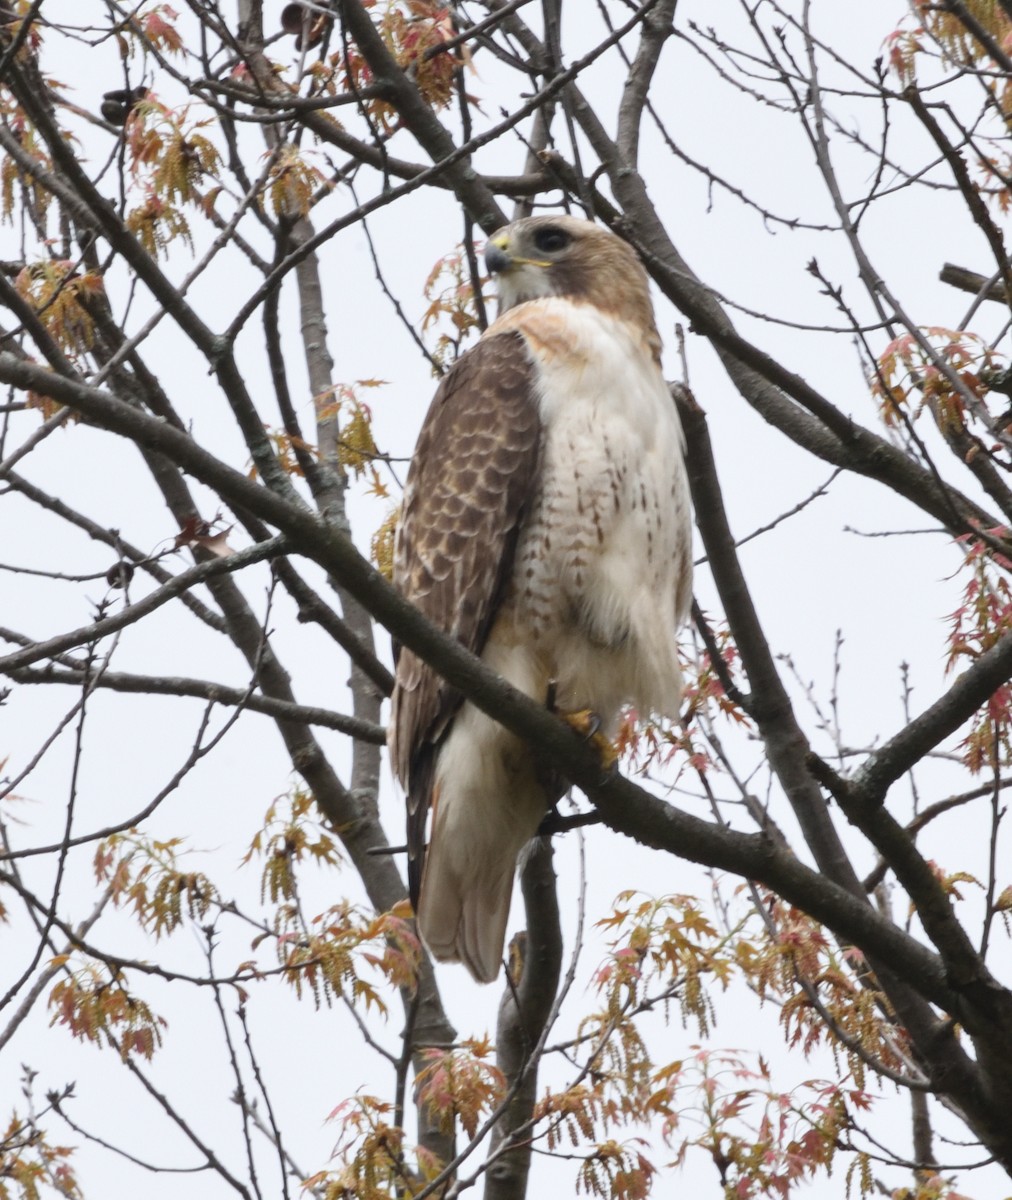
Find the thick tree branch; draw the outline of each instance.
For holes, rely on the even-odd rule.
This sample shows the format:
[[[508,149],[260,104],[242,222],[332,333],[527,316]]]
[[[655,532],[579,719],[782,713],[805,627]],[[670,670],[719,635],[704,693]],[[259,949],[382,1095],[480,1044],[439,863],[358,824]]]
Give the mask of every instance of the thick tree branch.
[[[632,167],[637,167],[642,116],[649,99],[649,93],[665,42],[671,34],[674,15],[678,0],[660,0],[656,8],[644,19],[639,47],[631,68],[628,73],[618,114],[616,145],[623,160]]]
[[[497,1061],[510,1088],[517,1084],[503,1118],[493,1132],[490,1147],[491,1162],[486,1175],[484,1200],[521,1200],[526,1195],[531,1159],[530,1141],[520,1137],[515,1147],[509,1147],[511,1136],[530,1122],[537,1094],[538,1064],[534,1051],[540,1043],[555,1002],[560,977],[563,946],[550,839],[540,837],[531,841],[525,851],[520,874],[526,915],[526,932],[516,938],[508,967],[512,973],[500,1005],[496,1036]]]
[[[675,388],[675,393],[687,442],[686,458],[697,523],[734,640],[749,680],[749,712],[760,728],[768,757],[800,823],[808,845],[822,871],[855,895],[863,895],[861,884],[843,848],[818,785],[809,768],[810,748],[797,722],[756,613],[736,554],[734,539],[727,522],[703,413],[687,389]]]
[[[951,263],[945,263],[939,273],[939,280],[962,291],[981,296],[985,299],[1008,305],[1008,295],[1003,284],[994,276],[988,277]]]
[[[1012,674],[1012,631],[1001,636],[992,647],[982,652],[942,696],[876,751],[872,752],[848,785],[852,796],[863,804],[874,807],[881,804],[890,786],[908,772],[921,758],[967,721]]]

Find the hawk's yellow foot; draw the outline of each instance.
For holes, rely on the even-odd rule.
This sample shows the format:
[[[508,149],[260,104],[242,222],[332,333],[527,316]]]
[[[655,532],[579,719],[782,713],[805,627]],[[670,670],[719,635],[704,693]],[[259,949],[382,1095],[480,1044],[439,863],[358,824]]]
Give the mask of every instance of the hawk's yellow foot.
[[[565,713],[561,712],[557,713],[571,728],[593,746],[598,753],[603,767],[610,771],[617,763],[619,755],[613,743],[601,732],[602,722],[601,716],[589,708],[573,712]]]

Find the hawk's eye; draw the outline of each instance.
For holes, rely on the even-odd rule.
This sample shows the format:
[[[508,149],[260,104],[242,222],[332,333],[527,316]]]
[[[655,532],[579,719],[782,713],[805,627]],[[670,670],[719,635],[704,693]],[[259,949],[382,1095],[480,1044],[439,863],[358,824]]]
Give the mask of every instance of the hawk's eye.
[[[563,250],[571,242],[571,236],[565,230],[554,226],[548,226],[537,230],[534,236],[534,244],[541,253],[553,253]]]

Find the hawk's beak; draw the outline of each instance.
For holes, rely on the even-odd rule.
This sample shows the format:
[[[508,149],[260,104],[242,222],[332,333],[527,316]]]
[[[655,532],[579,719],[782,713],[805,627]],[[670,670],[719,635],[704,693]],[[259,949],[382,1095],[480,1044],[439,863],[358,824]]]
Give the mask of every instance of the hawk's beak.
[[[485,253],[485,261],[490,273],[495,274],[507,271],[514,267],[523,266],[533,266],[547,269],[553,265],[550,261],[537,259],[518,257],[511,253],[509,237],[505,234],[497,234],[487,242]]]
[[[486,246],[484,258],[488,269],[492,275],[504,271],[513,265],[514,261],[509,252],[509,238],[503,235],[499,235],[489,240]]]

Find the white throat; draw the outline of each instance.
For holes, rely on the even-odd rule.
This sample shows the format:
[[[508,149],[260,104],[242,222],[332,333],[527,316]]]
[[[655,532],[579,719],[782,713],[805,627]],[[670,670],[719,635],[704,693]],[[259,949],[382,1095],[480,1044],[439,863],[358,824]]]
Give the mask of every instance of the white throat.
[[[499,313],[504,312],[524,302],[554,295],[550,268],[524,264],[518,264],[499,274],[496,278],[499,302]]]

